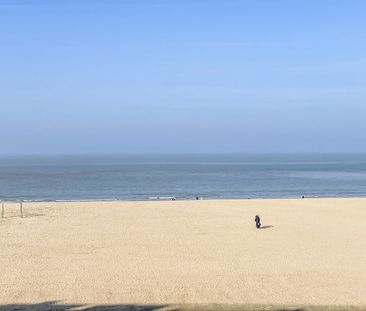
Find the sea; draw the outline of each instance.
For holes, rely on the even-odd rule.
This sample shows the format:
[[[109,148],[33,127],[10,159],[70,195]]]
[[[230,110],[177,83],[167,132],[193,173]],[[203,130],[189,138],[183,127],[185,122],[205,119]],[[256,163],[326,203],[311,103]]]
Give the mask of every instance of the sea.
[[[202,198],[207,199],[289,198],[310,197],[366,197],[366,154],[267,154],[199,155],[108,155],[98,156],[94,155],[62,156],[0,156],[0,200],[32,200],[36,201],[91,200],[154,200],[174,198],[177,200]]]

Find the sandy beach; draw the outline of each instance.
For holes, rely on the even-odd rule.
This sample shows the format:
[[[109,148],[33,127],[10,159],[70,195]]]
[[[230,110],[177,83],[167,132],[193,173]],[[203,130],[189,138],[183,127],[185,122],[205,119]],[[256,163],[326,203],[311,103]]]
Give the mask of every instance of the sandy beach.
[[[1,275],[0,282],[0,306],[15,304],[41,304],[45,302],[68,305],[91,306],[115,305],[156,306],[149,309],[169,309],[171,305],[183,305],[189,308],[195,305],[272,305],[299,306],[366,306],[366,199],[349,199],[229,200],[144,202],[59,202],[25,203],[23,207],[24,217],[19,218],[19,204],[5,203],[4,218],[0,220]],[[257,213],[261,215],[263,228],[259,230],[255,229],[254,217]]]

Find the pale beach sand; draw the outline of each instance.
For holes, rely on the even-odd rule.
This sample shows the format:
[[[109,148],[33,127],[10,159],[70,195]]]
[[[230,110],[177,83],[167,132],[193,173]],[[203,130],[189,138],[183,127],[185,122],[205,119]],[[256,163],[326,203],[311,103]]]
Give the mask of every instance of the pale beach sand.
[[[366,199],[349,199],[237,200],[146,202],[86,202],[24,203],[24,219],[18,216],[18,205],[7,203],[5,207],[5,218],[0,220],[0,269],[0,308],[10,304],[37,304],[49,301],[56,301],[60,304],[93,305],[156,305],[169,310],[171,304],[180,304],[189,309],[198,304],[210,304],[219,304],[227,307],[232,304],[252,306],[261,305],[366,306]],[[254,215],[261,214],[263,229],[255,229]]]

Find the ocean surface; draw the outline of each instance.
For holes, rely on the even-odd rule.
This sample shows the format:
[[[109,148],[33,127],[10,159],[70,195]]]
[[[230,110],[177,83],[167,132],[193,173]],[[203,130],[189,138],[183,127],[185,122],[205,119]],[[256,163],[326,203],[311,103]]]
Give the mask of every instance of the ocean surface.
[[[323,155],[307,154],[297,155],[166,155],[110,156],[48,156],[0,157],[0,200],[116,200],[147,200],[156,198],[173,196],[177,199],[194,199],[197,195],[206,198],[297,198],[302,196],[311,197],[366,197],[366,154],[329,154]]]

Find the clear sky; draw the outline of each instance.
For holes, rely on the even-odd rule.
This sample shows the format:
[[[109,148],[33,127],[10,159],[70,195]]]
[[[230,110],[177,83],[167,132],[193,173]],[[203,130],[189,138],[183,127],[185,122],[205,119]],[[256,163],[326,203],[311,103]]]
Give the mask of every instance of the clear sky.
[[[98,153],[213,152],[366,152],[366,1],[307,0],[269,1],[221,0],[169,0],[63,1],[0,0],[0,154],[51,153]]]

